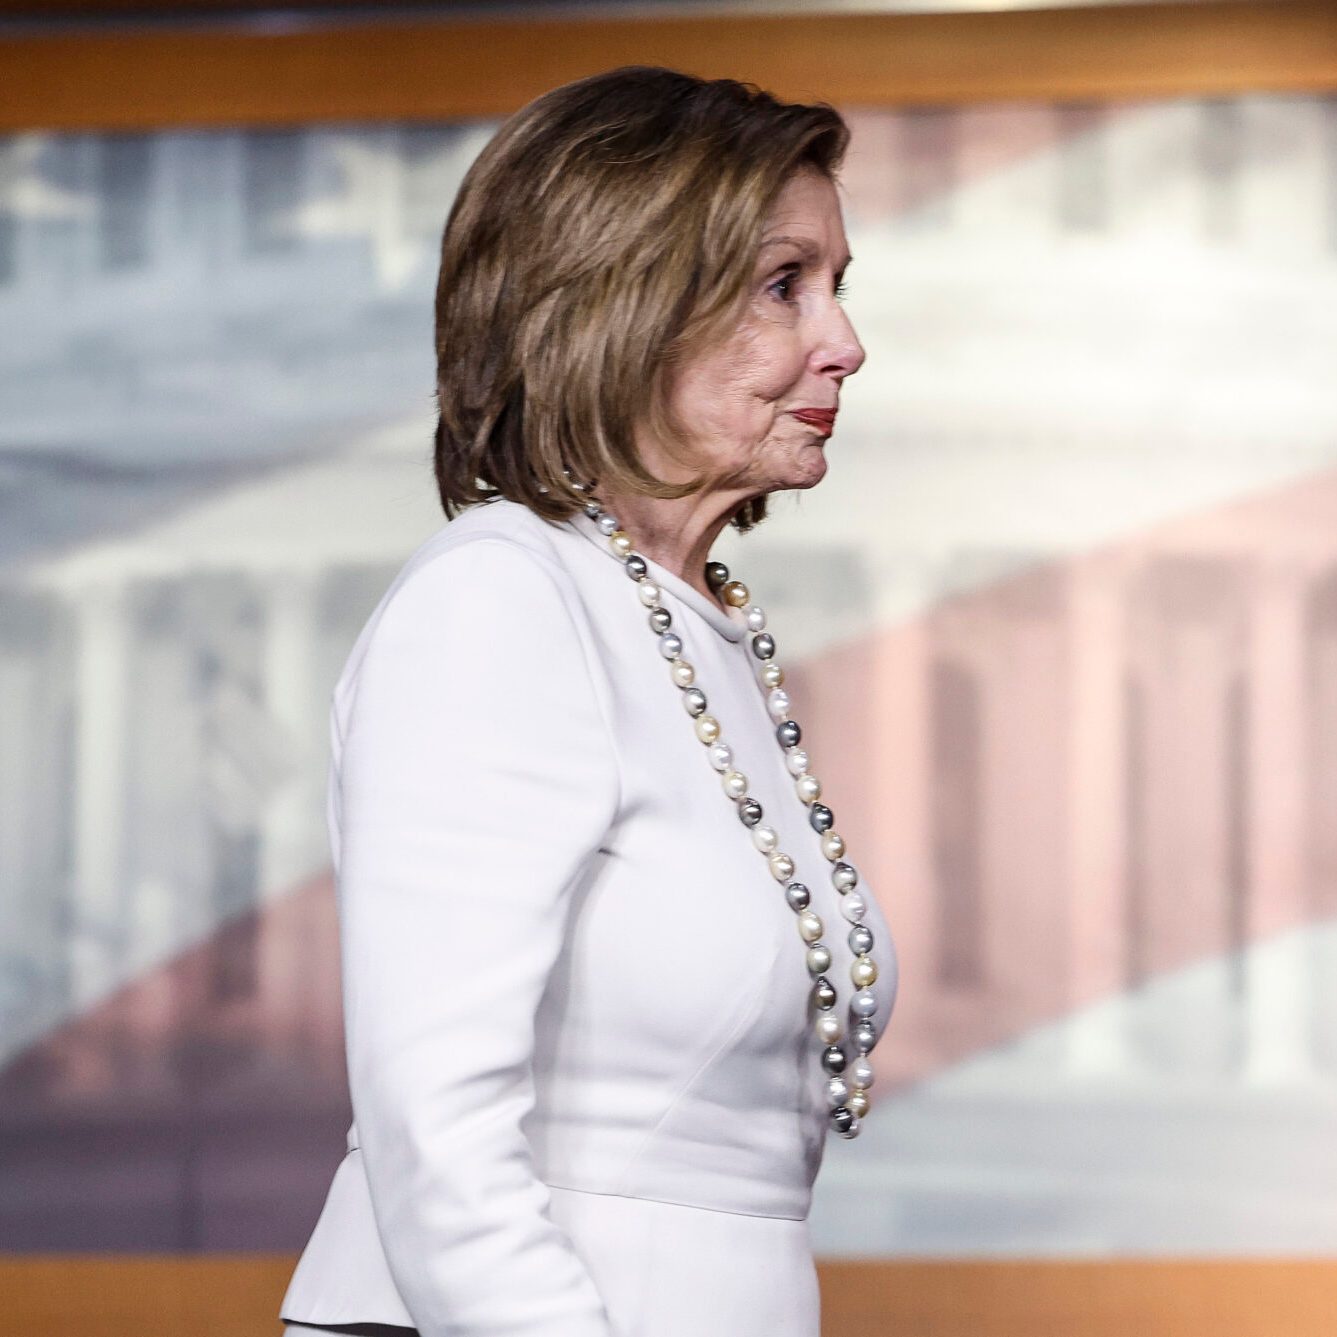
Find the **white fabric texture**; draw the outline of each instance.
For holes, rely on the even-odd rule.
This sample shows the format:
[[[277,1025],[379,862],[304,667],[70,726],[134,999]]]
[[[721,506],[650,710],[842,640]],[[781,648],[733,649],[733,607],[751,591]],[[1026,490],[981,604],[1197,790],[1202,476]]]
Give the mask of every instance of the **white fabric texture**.
[[[328,819],[337,882],[347,1054],[354,1121],[322,1213],[289,1285],[280,1314],[295,1324],[383,1323],[415,1328],[425,1337],[675,1337],[712,1330],[738,1337],[817,1337],[819,1312],[805,1217],[826,1142],[826,1104],[808,1001],[810,982],[792,912],[709,764],[631,581],[588,516],[552,524],[520,504],[500,499],[468,510],[427,539],[395,578],[355,645],[333,694]],[[829,866],[783,762],[741,619],[651,560],[648,564],[727,741],[824,921],[843,1013],[850,957]],[[876,937],[880,1033],[896,997],[896,956],[886,924],[874,904],[867,920]],[[807,738],[816,774],[822,774],[821,740]]]

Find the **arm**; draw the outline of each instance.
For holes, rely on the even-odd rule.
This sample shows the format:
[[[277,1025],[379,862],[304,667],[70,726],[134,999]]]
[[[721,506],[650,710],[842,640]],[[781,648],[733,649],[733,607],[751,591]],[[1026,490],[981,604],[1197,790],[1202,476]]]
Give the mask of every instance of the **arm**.
[[[396,1285],[422,1337],[612,1337],[602,1303],[584,1266],[547,1214],[548,1190],[535,1176],[520,1120],[533,1104],[532,1059],[535,1013],[563,940],[570,889],[613,820],[619,796],[616,758],[578,634],[557,581],[540,558],[502,540],[478,539],[448,550],[408,574],[371,631],[352,699],[342,756],[342,826],[339,889],[345,1013],[351,1094],[377,1226]]]

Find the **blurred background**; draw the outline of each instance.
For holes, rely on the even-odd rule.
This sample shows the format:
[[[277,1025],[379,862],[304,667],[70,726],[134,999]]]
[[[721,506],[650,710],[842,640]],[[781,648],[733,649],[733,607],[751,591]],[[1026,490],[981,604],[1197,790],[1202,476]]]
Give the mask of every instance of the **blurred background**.
[[[821,487],[781,499],[758,532],[720,544],[763,597],[797,670],[794,694],[843,826],[899,940],[903,981],[865,1137],[828,1149],[813,1216],[829,1328],[891,1335],[1316,1333],[1331,1320],[1337,1257],[1337,7],[1303,3],[999,5],[483,5],[0,3],[0,574],[0,1294],[0,1332],[117,1335],[169,1320],[205,1333],[278,1332],[277,1302],[339,1160],[349,1119],[324,800],[329,692],[363,621],[406,556],[442,522],[431,477],[434,252],[460,176],[507,111],[566,78],[636,60],[750,79],[785,95],[835,101],[855,127],[843,188],[853,252],[848,307],[870,359],[849,386]]]

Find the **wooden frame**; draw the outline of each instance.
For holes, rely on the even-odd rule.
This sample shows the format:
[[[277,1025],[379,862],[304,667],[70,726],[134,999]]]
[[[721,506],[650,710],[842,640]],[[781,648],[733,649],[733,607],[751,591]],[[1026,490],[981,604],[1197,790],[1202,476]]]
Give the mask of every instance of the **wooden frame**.
[[[1162,1337],[1315,1337],[1330,1332],[1337,1262],[1256,1260],[1078,1261],[1067,1262],[912,1260],[821,1264],[824,1333],[832,1337],[853,1332],[876,1337]],[[205,1256],[190,1258],[49,1257],[0,1260],[0,1294],[4,1295],[6,1330],[29,1337],[145,1337],[149,1334],[199,1333],[214,1337],[253,1337],[280,1332],[277,1310],[296,1259],[289,1255]]]
[[[547,88],[587,73],[627,63],[655,63],[752,80],[789,97],[819,97],[841,105],[960,103],[1013,99],[1095,99],[1337,89],[1337,6],[1326,0],[1211,0],[1206,3],[1146,4],[941,14],[836,14],[488,22],[340,19],[278,32],[242,21],[181,28],[102,28],[0,38],[0,130],[148,129],[165,126],[263,125],[484,117],[504,114]]]

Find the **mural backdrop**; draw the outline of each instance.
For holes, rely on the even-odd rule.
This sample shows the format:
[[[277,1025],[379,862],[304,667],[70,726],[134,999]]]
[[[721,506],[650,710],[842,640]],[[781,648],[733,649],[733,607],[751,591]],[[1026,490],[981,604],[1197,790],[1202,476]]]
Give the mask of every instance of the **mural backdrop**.
[[[831,793],[899,939],[903,981],[866,1137],[829,1148],[812,1224],[825,1254],[1315,1253],[1337,1246],[1337,102],[1324,98],[850,111],[857,137],[845,180],[852,249],[849,307],[871,356],[848,390],[826,480],[720,551],[759,591],[799,669],[794,693]],[[22,135],[0,142],[0,1250],[298,1249],[314,1222],[349,1119],[341,1043],[336,927],[323,810],[329,690],[362,622],[402,560],[440,523],[430,471],[434,246],[460,174],[494,127],[467,124],[132,136]]]

